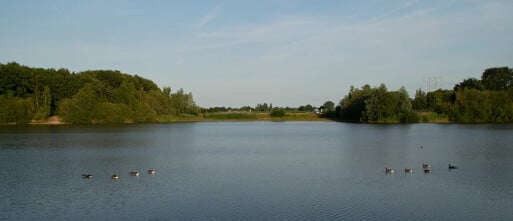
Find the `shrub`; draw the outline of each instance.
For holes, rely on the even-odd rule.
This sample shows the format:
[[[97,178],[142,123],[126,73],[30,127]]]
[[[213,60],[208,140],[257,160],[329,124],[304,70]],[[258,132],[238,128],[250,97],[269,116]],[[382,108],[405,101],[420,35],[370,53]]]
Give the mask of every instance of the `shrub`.
[[[285,110],[281,109],[273,109],[271,113],[271,117],[284,117],[285,115]]]

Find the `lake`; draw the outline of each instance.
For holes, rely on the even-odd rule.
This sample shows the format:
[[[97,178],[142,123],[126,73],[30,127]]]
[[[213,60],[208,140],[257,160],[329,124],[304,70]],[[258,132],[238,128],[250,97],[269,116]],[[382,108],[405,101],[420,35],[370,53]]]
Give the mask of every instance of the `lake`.
[[[412,124],[408,125],[383,125],[324,122],[204,122],[196,123],[156,124],[106,126],[0,126],[0,220],[513,220],[513,125]],[[432,173],[424,174],[422,167],[423,162],[431,164]],[[385,174],[385,167],[394,168],[395,174]],[[142,174],[137,177],[128,176],[130,171],[138,171]],[[80,178],[83,173],[95,175],[93,179]],[[454,170],[448,170],[448,163],[459,166]],[[403,173],[406,167],[413,168],[413,173]],[[156,175],[147,174],[148,169],[156,169]],[[110,178],[115,173],[120,177],[117,181]]]

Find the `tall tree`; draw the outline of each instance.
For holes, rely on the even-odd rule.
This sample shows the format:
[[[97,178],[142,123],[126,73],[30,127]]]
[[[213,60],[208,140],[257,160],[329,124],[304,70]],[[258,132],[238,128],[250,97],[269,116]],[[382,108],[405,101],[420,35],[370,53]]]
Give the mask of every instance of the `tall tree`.
[[[330,112],[335,110],[335,106],[334,102],[330,101],[325,101],[327,102],[324,102],[323,106],[325,111],[329,111]]]
[[[513,71],[507,67],[494,67],[496,68],[491,68],[487,69],[483,72],[482,77],[481,76],[483,86],[488,90],[505,90],[511,87],[513,82]]]
[[[467,88],[468,89],[472,89],[483,90],[484,88],[484,87],[481,81],[475,78],[468,78],[459,83],[454,86],[454,89],[455,91],[460,90]]]
[[[419,111],[423,111],[427,110],[427,104],[426,93],[419,88],[416,91],[414,99],[412,103],[412,108],[415,110]]]

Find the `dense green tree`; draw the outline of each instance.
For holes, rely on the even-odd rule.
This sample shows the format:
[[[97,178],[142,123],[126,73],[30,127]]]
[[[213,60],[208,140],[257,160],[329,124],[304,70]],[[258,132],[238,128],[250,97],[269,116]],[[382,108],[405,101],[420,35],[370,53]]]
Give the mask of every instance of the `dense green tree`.
[[[408,94],[405,88],[406,87],[401,87],[395,94],[397,97],[397,108],[398,108],[396,112],[397,113],[400,115],[403,115],[412,110],[412,104]]]
[[[418,118],[412,108],[411,100],[405,88],[403,87],[397,91],[389,92],[383,83],[379,87],[375,88],[365,85],[360,89],[356,89],[352,86],[348,95],[346,95],[342,101],[340,106],[337,111],[342,119],[347,120],[365,122],[417,122]]]
[[[311,112],[313,112],[315,109],[312,105],[308,104],[307,105],[298,107],[298,111]]]
[[[120,103],[101,102],[103,103],[98,104],[96,111],[97,112],[96,117],[96,123],[122,123],[133,122],[134,117],[134,113],[131,108],[124,104]]]
[[[137,100],[136,94],[137,92],[133,83],[127,81],[123,81],[125,82],[120,83],[118,87],[113,89],[112,90],[112,97],[111,101],[115,103],[119,103],[127,105],[130,109],[133,109]]]
[[[240,107],[239,110],[242,111],[254,111],[252,110],[254,109],[249,106],[242,106],[244,107]]]
[[[8,95],[0,95],[0,123],[29,123],[31,120],[34,112],[33,99],[31,98],[24,98],[16,97],[12,95],[15,92],[12,92]]]
[[[262,103],[264,104],[257,104],[255,108],[256,111],[266,112],[270,111],[270,109],[267,103]]]
[[[97,123],[98,109],[98,105],[103,102],[106,102],[106,99],[100,97],[94,87],[90,84],[86,84],[84,87],[79,90],[77,94],[75,94],[71,100],[64,102],[65,107],[61,110],[61,114],[63,118],[66,122],[86,124],[87,123]]]
[[[388,93],[386,86],[382,83],[379,88],[374,89],[371,94],[364,102],[365,105],[361,119],[361,121],[382,121],[386,119],[392,110],[388,107],[390,102],[391,97]]]
[[[485,123],[483,122],[498,123],[513,122],[513,98],[507,92],[501,91],[480,91],[472,88],[470,89],[465,89],[457,91],[454,111],[452,115],[453,120],[460,122],[473,123]]]
[[[45,86],[42,91],[37,91],[34,93],[35,111],[33,118],[35,120],[44,120],[48,118],[50,116],[51,112],[51,100],[52,100],[49,86]]]
[[[482,83],[485,89],[490,90],[506,90],[512,86],[513,82],[513,71],[507,67],[496,67],[494,68],[490,68],[485,70],[482,75],[481,78]]]
[[[439,89],[439,90],[427,93],[426,97],[428,110],[429,109],[439,114],[450,114],[455,100],[455,96],[454,91],[450,90],[443,90]]]
[[[412,102],[412,109],[416,110],[417,111],[426,111],[428,106],[427,105],[427,100],[426,93],[419,88],[416,91],[414,99]]]
[[[165,87],[161,90],[151,81],[136,75],[134,76],[115,71],[105,70],[95,70],[73,73],[66,69],[54,69],[32,68],[13,63],[0,64],[0,93],[2,108],[6,110],[1,113],[0,123],[12,123],[29,122],[33,120],[44,120],[53,115],[60,114],[66,122],[77,123],[105,123],[154,121],[158,116],[198,113],[199,109],[194,102],[191,93],[186,93],[182,90],[172,93],[170,87]]]
[[[359,89],[353,87],[355,86],[351,86],[349,93],[341,100],[340,105],[341,106],[340,117],[345,120],[356,121],[365,121],[368,115],[364,112],[365,110],[365,101],[373,94],[373,89],[368,85],[364,85]]]
[[[280,108],[274,108],[271,112],[271,117],[284,117],[285,115],[286,114],[284,109]]]
[[[324,106],[324,111],[330,112],[335,110],[335,106],[334,102],[330,101],[326,101],[325,103],[324,101],[323,108]]]
[[[459,83],[454,86],[454,89],[455,91],[464,89],[465,88],[470,89],[483,90],[484,88],[484,87],[481,81],[475,78],[468,78]]]

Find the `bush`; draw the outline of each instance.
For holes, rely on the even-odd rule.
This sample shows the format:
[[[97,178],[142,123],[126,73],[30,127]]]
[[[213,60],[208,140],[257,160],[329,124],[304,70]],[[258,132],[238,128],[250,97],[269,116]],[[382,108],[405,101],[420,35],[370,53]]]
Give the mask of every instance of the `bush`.
[[[271,113],[271,117],[284,117],[285,115],[285,110],[281,109],[273,109]]]
[[[419,117],[417,113],[413,111],[409,111],[405,113],[401,116],[400,122],[403,123],[418,123],[419,121]]]
[[[205,114],[204,117],[205,119],[210,120],[257,120],[257,116],[255,113],[235,112],[231,113],[227,112],[225,113],[213,113]]]

